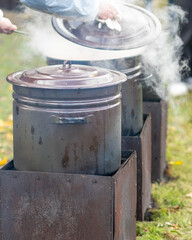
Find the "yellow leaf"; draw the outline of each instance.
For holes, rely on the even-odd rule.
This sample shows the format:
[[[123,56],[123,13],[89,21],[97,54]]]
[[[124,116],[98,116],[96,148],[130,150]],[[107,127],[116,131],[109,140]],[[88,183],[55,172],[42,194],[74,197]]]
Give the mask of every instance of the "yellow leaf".
[[[0,160],[0,166],[4,166],[3,165],[7,164],[8,160],[6,156],[3,160]]]
[[[181,161],[177,161],[175,162],[170,162],[167,164],[172,165],[182,165],[184,163]]]

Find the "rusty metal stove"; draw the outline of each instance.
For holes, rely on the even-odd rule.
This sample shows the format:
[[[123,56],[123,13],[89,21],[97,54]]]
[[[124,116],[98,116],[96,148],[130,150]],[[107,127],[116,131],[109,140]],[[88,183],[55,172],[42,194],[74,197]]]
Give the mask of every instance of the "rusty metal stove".
[[[33,240],[54,240],[83,240],[99,240],[103,239],[108,240],[132,240],[136,239],[136,207],[137,183],[136,174],[137,168],[136,157],[136,153],[132,152],[127,152],[124,156],[124,160],[119,170],[112,176],[85,175],[79,174],[55,173],[20,171],[15,171],[13,162],[11,162],[0,171],[0,205],[1,209],[0,214],[0,239],[5,240],[24,240],[28,239]]]
[[[161,89],[161,96],[157,93],[157,88],[161,84],[157,77],[151,73],[143,75],[141,82],[143,86],[143,110],[145,114],[151,114],[152,134],[152,159],[151,178],[152,182],[160,181],[163,179],[165,170],[167,165],[166,162],[166,148],[167,128],[168,106],[167,101],[163,99],[163,96],[166,100],[167,91],[163,86]]]

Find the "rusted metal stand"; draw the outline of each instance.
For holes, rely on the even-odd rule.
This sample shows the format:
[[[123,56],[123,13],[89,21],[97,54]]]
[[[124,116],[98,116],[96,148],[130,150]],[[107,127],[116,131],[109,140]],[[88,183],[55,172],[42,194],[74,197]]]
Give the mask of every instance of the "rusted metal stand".
[[[145,114],[151,114],[152,132],[152,182],[158,181],[162,180],[166,166],[166,147],[167,127],[167,119],[168,105],[166,101],[162,100],[161,101],[153,102],[143,102],[143,110]]]
[[[0,240],[24,240],[28,239],[33,240],[75,240],[136,240],[136,196],[137,192],[136,181],[136,173],[137,169],[136,156],[136,152],[127,152],[128,159],[123,163],[118,171],[112,176],[85,175],[75,174],[16,171],[13,167],[13,162],[11,162],[0,171],[0,201],[1,205],[0,218]]]
[[[137,220],[142,221],[144,220],[144,216],[147,209],[150,207],[151,203],[151,117],[148,115],[145,119],[144,125],[140,134],[136,136],[131,136],[123,137],[122,142],[122,151],[125,151],[129,149],[135,150],[137,153]]]

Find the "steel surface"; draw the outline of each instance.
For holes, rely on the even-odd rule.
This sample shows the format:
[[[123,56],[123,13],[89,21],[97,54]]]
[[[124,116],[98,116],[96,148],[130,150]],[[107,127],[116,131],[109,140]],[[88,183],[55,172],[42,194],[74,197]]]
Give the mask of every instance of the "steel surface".
[[[141,130],[143,126],[143,119],[142,88],[140,79],[141,77],[141,56],[135,56],[131,58],[105,60],[95,61],[73,61],[74,64],[81,64],[85,65],[102,67],[119,71],[127,75],[128,80],[122,84],[122,136],[133,136],[138,134]],[[62,64],[64,60],[51,58],[47,58],[48,65]]]
[[[113,231],[113,201],[112,178],[80,175],[55,174],[47,173],[37,173],[14,171],[2,171],[0,176],[1,204],[1,222],[2,240],[24,240],[28,239],[33,240],[54,240],[83,240],[91,240],[89,239],[99,240],[104,239],[111,240]]]
[[[149,114],[151,114],[152,132],[152,182],[159,181],[163,179],[164,173],[166,166],[166,147],[167,127],[167,123],[168,105],[166,101],[162,100],[159,102],[143,102],[144,113]]]
[[[53,173],[17,171],[13,169],[13,164],[9,163],[4,169],[0,171],[0,220],[0,232],[2,240],[24,240],[28,239],[33,240],[83,240],[99,240],[103,239],[108,240],[136,240],[136,217],[135,219],[136,210],[136,153],[129,152],[126,156],[127,161],[124,162],[116,174],[112,176],[103,176],[57,173]]]
[[[126,79],[125,75],[118,72],[114,75],[114,71],[87,66],[72,66],[69,72],[60,65],[55,65],[29,70],[23,73],[19,72],[8,76],[8,81],[12,83],[14,91],[13,96],[13,124],[14,156],[15,166],[17,170],[34,171],[58,172],[90,174],[109,175],[117,171],[121,163],[121,82]],[[45,86],[41,83],[45,80]],[[79,83],[83,88],[79,88]]]
[[[148,208],[150,207],[151,203],[151,116],[150,118],[149,114],[145,120],[144,125],[140,134],[136,136],[131,136],[123,137],[122,140],[122,151],[130,150],[131,149],[136,151],[137,155],[137,220],[144,220],[144,216],[147,209]]]
[[[132,157],[127,164],[127,166],[123,166],[121,171],[118,171],[116,175],[114,176],[115,180],[115,227],[114,225],[115,231],[114,240],[131,240],[136,239],[136,212],[137,200],[136,202],[137,196],[137,163],[136,152]]]

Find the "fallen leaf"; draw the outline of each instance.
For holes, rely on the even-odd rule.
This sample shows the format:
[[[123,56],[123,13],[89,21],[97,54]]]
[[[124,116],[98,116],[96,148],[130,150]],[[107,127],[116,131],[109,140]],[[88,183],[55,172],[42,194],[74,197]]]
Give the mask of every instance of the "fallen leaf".
[[[177,238],[173,236],[169,233],[165,231],[164,230],[164,235],[166,238],[176,240]]]
[[[170,162],[167,164],[172,165],[182,165],[184,163],[181,161],[177,161],[175,162]]]
[[[2,160],[0,160],[0,166],[5,166],[3,165],[7,164],[8,160],[8,158],[6,157]]]
[[[178,205],[168,208],[166,208],[166,210],[172,212],[173,213],[179,210],[180,208],[180,206]]]
[[[174,206],[171,208],[169,209],[173,212],[177,211],[181,208],[179,207],[181,206],[177,205],[175,206]]]

